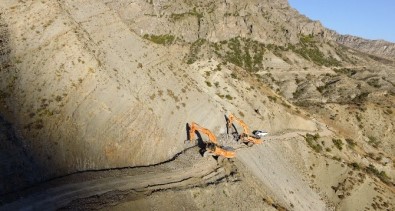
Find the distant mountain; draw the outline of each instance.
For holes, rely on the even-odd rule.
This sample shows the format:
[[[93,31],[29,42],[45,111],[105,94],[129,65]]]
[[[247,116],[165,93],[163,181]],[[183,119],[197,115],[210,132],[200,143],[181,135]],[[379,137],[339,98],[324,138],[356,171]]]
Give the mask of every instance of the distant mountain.
[[[335,38],[337,42],[344,45],[366,53],[378,56],[383,57],[394,60],[395,58],[395,44],[384,40],[373,40],[365,39],[363,38],[350,35],[342,35],[336,34]]]

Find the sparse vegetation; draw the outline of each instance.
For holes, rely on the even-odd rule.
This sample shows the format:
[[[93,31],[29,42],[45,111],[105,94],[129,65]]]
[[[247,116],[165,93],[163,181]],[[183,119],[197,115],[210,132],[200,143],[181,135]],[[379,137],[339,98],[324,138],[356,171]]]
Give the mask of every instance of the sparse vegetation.
[[[190,50],[189,54],[187,58],[187,64],[191,64],[197,61],[199,53],[200,53],[201,48],[206,42],[206,40],[204,39],[198,39],[190,46]]]
[[[361,168],[359,164],[355,162],[354,162],[349,165],[355,170],[360,170]]]
[[[362,120],[361,116],[358,114],[356,114],[356,118],[358,122],[361,122]]]
[[[58,95],[58,97],[57,95],[55,99],[58,103],[59,102],[62,100],[62,97]]]
[[[4,100],[5,98],[9,97],[9,94],[8,93],[1,90],[0,91],[0,100]]]
[[[219,82],[214,82],[215,87],[218,88],[219,88]]]
[[[229,100],[233,100],[233,97],[231,95],[227,94],[226,93],[225,98]]]
[[[146,34],[142,37],[153,42],[157,44],[165,45],[169,45],[172,44],[175,39],[174,35],[168,34],[160,35]]]
[[[205,82],[208,87],[212,87],[212,86],[211,82],[207,81],[205,81]]]
[[[365,171],[368,173],[375,175],[377,177],[383,182],[387,184],[390,184],[391,183],[391,179],[390,178],[386,173],[387,172],[377,170],[372,164],[369,164],[369,166],[365,167]]]
[[[243,68],[249,71],[255,72],[262,68],[263,55],[265,51],[265,47],[262,43],[246,38],[236,37],[229,40],[218,43],[212,43],[210,46],[214,48],[214,52],[220,57],[226,61]]]
[[[377,138],[372,136],[368,136],[369,141],[368,142],[369,144],[375,148],[378,148],[381,143],[381,141],[377,140]]]
[[[336,68],[332,70],[335,70],[333,71],[339,74],[343,74],[349,76],[349,77],[354,75],[358,72],[356,70],[347,68]]]
[[[236,74],[232,72],[230,75],[232,77],[230,78],[237,79],[237,75]]]
[[[367,92],[362,92],[362,93],[358,95],[358,96],[353,99],[353,102],[356,104],[360,104],[366,101],[367,96],[368,98],[369,93]]]
[[[339,66],[340,62],[334,58],[333,57],[332,55],[326,56],[320,50],[317,46],[318,43],[315,40],[313,35],[309,35],[307,36],[301,36],[300,39],[300,43],[296,45],[289,45],[288,48],[301,56],[307,60],[309,60],[319,65],[328,66]]]
[[[277,97],[273,96],[268,96],[268,99],[273,102],[276,102],[277,101]]]
[[[198,18],[199,19],[201,19],[203,16],[203,14],[198,12],[196,9],[197,8],[192,8],[194,9],[184,13],[174,14],[174,13],[170,15],[170,20],[174,22],[175,21],[177,21],[182,19],[188,16],[194,16]]]
[[[316,88],[318,89],[317,90],[321,93],[323,93],[326,88],[326,86],[320,86]]]
[[[333,144],[340,150],[344,149],[343,148],[343,143],[341,139],[332,139]]]
[[[345,139],[349,147],[354,148],[356,145],[356,143],[353,139],[347,138]]]
[[[376,88],[380,88],[381,86],[379,83],[379,79],[377,78],[373,78],[367,81],[367,83],[371,86]]]
[[[340,162],[341,160],[341,158],[337,156],[335,156],[331,157],[335,160]]]
[[[218,97],[219,96],[222,100],[225,96],[219,93],[216,93]]]
[[[172,90],[167,89],[167,92],[168,96],[169,96],[174,99],[175,102],[179,102],[179,98],[176,96]]]
[[[307,133],[304,137],[309,147],[311,147],[314,151],[318,153],[322,151],[322,147],[318,141],[318,140],[320,137],[318,133],[317,133],[314,135]]]

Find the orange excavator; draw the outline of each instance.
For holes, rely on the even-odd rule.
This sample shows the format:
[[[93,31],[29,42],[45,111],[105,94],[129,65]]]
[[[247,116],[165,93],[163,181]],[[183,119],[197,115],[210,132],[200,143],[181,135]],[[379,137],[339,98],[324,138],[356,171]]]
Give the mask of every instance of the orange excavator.
[[[230,150],[231,149],[226,149],[226,147],[221,147],[218,143],[216,136],[209,130],[201,126],[194,122],[192,122],[189,126],[189,141],[194,140],[195,140],[195,132],[198,131],[208,136],[209,140],[209,142],[204,144],[206,144],[206,148],[204,153],[204,157],[206,157],[209,155],[217,156],[221,156],[227,158],[234,158],[235,156],[235,152]]]
[[[190,125],[189,123],[189,136],[190,140],[195,140],[195,132],[198,131],[208,136],[209,139],[212,143],[217,144],[218,144],[218,142],[216,136],[209,130],[201,126],[194,122],[193,121]]]
[[[254,144],[261,144],[262,142],[263,141],[258,138],[260,138],[259,136],[251,135],[248,127],[244,122],[243,120],[236,118],[233,114],[229,114],[229,115],[227,118],[227,122],[228,134],[230,130],[234,121],[238,122],[243,128],[243,132],[241,135],[237,136],[238,141],[247,144],[248,146],[252,146]],[[234,125],[233,126],[234,128]]]

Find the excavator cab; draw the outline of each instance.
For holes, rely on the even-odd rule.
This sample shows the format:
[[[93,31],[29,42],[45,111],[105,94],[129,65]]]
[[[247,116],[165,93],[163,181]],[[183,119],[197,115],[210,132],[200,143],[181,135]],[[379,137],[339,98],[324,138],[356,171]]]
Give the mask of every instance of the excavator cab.
[[[232,123],[235,121],[239,123],[241,125],[243,129],[243,134],[242,132],[239,136],[237,132],[236,133],[232,133],[233,135],[238,141],[239,142],[247,144],[249,146],[251,146],[255,144],[261,144],[262,142],[263,141],[259,139],[262,137],[256,134],[250,135],[250,131],[248,127],[244,122],[243,120],[236,118],[233,114],[229,114],[229,115],[227,118],[227,122],[228,134],[231,129],[231,128],[235,128],[234,124]],[[264,133],[263,132],[259,134],[261,135]],[[267,134],[266,132],[265,136]]]

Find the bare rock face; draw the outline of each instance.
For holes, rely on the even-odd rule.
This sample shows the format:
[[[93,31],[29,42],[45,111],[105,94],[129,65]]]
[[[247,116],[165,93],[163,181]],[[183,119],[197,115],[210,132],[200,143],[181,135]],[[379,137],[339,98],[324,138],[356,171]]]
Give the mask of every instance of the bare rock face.
[[[319,34],[323,37],[327,35],[326,30],[319,22],[312,21],[301,15],[295,10],[290,8],[287,1],[260,1],[254,0],[242,1],[238,0],[230,1],[171,1],[149,2],[141,0],[128,4],[121,5],[115,2],[107,3],[110,7],[119,12],[120,16],[131,28],[134,31],[141,36],[152,34],[159,35],[170,34],[175,36],[179,39],[188,42],[193,42],[199,39],[203,39],[213,42],[228,40],[235,37],[239,37],[250,38],[261,42],[282,45],[299,42],[298,38],[300,34],[309,35],[314,35]]]
[[[386,58],[393,60],[395,59],[395,44],[393,43],[382,40],[370,40],[354,36],[348,35],[337,35],[336,41],[339,43],[349,47],[360,51],[363,52],[381,57]]]

